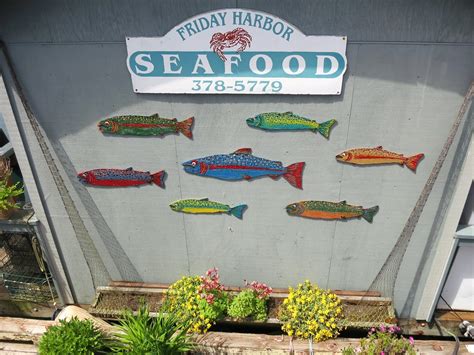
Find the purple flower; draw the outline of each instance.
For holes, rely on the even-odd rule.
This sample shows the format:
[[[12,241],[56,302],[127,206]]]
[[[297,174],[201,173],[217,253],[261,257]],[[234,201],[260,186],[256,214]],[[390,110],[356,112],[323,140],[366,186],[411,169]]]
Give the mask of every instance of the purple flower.
[[[381,351],[380,355],[385,355],[385,352],[383,351]]]
[[[379,328],[381,332],[385,332],[386,330],[386,328],[383,324],[379,326],[381,327]]]
[[[414,339],[411,335],[409,338],[409,342],[413,347],[414,343]]]

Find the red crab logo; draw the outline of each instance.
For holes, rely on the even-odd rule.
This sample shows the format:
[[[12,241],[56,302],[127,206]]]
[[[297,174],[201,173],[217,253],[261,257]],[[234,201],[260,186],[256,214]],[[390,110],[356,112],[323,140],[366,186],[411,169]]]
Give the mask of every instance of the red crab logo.
[[[237,53],[243,51],[250,46],[252,39],[251,35],[244,29],[239,27],[231,31],[224,33],[216,32],[212,37],[210,41],[210,48],[224,61],[228,60],[223,52],[224,48],[230,48],[234,47],[238,45],[241,46],[237,49]]]

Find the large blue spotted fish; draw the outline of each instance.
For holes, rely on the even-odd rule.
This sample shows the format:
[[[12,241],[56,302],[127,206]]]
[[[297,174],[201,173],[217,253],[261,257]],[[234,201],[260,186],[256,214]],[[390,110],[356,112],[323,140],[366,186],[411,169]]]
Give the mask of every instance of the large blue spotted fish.
[[[243,148],[229,154],[214,155],[187,161],[182,164],[186,172],[197,175],[212,177],[224,180],[250,180],[264,176],[268,176],[274,179],[278,179],[281,175],[294,187],[302,189],[302,172],[306,163],[300,162],[284,167],[281,161],[273,161],[251,155],[253,151],[249,148]]]
[[[99,186],[109,186],[116,187],[135,186],[153,183],[163,188],[164,188],[164,181],[166,177],[166,173],[164,170],[153,174],[147,171],[139,171],[133,170],[131,167],[126,169],[95,169],[79,173],[77,176],[80,181],[87,184]]]

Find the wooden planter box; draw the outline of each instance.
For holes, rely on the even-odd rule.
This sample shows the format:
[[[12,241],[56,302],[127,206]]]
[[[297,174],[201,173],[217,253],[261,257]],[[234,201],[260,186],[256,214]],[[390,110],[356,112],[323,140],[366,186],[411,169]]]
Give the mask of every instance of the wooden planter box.
[[[124,309],[137,310],[141,302],[146,302],[152,312],[158,310],[164,298],[168,285],[164,284],[149,284],[125,282],[112,282],[110,286],[97,288],[96,296],[89,309],[90,314],[107,319],[118,319]],[[378,296],[377,292],[345,291],[333,290],[341,299],[345,317],[343,321],[343,326],[354,328],[364,328],[377,327],[381,325],[392,325],[397,323],[391,299]],[[228,317],[220,322],[226,323],[249,323],[253,325],[262,324],[281,324],[277,317],[279,307],[288,294],[288,289],[276,289],[271,295],[268,302],[268,321],[260,322],[249,320],[237,320]],[[226,288],[233,293],[239,292],[240,288],[236,287]]]

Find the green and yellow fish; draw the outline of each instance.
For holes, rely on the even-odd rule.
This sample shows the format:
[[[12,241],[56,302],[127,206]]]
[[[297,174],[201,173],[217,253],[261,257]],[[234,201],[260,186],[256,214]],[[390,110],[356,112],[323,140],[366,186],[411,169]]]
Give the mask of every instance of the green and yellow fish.
[[[195,214],[207,214],[226,213],[234,216],[240,219],[242,219],[244,211],[248,206],[244,204],[233,207],[222,203],[211,201],[207,198],[201,199],[191,199],[179,200],[174,202],[170,204],[170,208],[174,211],[179,212]]]
[[[281,113],[273,112],[262,113],[252,118],[248,118],[246,121],[249,126],[266,130],[308,130],[322,134],[325,138],[329,138],[329,134],[332,127],[337,121],[333,119],[322,123],[319,123],[313,120],[308,119],[290,112]]]
[[[127,116],[117,116],[105,119],[98,123],[98,127],[101,132],[105,134],[125,135],[148,136],[161,136],[172,133],[181,133],[192,140],[192,126],[194,121],[194,117],[178,122],[176,118],[170,119],[160,117],[157,113],[150,116],[129,115]]]
[[[324,201],[302,201],[300,202],[296,202],[291,204],[286,207],[287,213],[290,215],[316,219],[338,219],[363,218],[370,223],[372,223],[374,215],[378,212],[380,206],[376,206],[365,209],[361,206],[348,205],[346,201],[337,202],[339,203]]]

